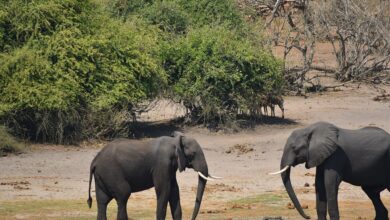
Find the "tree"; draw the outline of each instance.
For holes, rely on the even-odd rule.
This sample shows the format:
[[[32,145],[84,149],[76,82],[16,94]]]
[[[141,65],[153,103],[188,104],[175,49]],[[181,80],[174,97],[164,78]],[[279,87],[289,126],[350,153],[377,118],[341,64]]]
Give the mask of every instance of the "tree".
[[[306,73],[312,70],[322,71],[334,73],[336,78],[342,81],[357,80],[364,80],[371,76],[377,78],[382,74],[389,70],[390,58],[389,27],[390,16],[388,10],[385,10],[390,6],[388,1],[371,1],[363,0],[355,1],[345,0],[339,1],[335,0],[325,1],[290,0],[262,0],[257,2],[252,6],[258,8],[260,16],[268,18],[267,27],[272,30],[272,43],[276,46],[280,46],[284,48],[284,61],[287,58],[292,50],[298,50],[302,55],[303,64],[293,67],[286,67],[285,76],[291,87],[289,88],[297,90],[301,93],[305,82],[310,82],[312,78],[307,78]],[[313,65],[313,58],[316,48],[315,49],[316,42],[327,41],[331,42],[337,62],[337,67]]]
[[[332,43],[334,52],[335,52],[338,66],[336,72],[336,78],[344,81],[354,79],[359,80],[367,78],[369,76],[373,76],[385,70],[390,70],[390,15],[387,9],[390,7],[390,1],[373,1],[361,0],[357,1],[344,0],[340,1],[328,1],[326,5],[322,2],[317,5],[323,10],[317,10],[319,19],[317,28],[322,37],[328,40]]]

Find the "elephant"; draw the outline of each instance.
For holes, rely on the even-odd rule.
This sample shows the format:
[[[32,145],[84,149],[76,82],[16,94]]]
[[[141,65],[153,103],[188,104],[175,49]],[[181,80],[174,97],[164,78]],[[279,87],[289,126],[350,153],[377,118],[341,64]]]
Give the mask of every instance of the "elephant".
[[[169,203],[173,220],[182,219],[182,214],[180,202],[179,189],[176,177],[176,170],[182,172],[187,168],[191,168],[198,172],[198,185],[195,204],[192,219],[196,219],[201,203],[207,180],[211,180],[219,178],[209,175],[208,166],[203,152],[197,141],[193,138],[186,136],[180,132],[174,132],[173,137],[165,136],[149,140],[141,140],[119,139],[113,141],[103,148],[96,156],[91,163],[89,181],[89,197],[87,202],[90,209],[92,205],[91,190],[91,183],[93,176],[95,180],[95,188],[98,211],[97,218],[99,220],[107,219],[106,215],[107,205],[113,198],[116,200],[118,207],[117,219],[123,220],[128,218],[126,207],[128,199],[132,193],[142,191],[154,187],[157,198],[157,202],[156,219],[160,220],[166,217],[167,204]]]
[[[286,190],[295,207],[302,217],[309,219],[310,217],[305,214],[293,189],[290,179],[290,173],[291,167],[304,163],[307,169],[316,167],[315,184],[317,217],[321,220],[326,219],[328,211],[330,219],[334,220],[339,219],[338,198],[338,189],[341,182],[344,181],[353,185],[360,186],[370,199],[375,207],[376,216],[376,220],[388,219],[388,212],[380,198],[380,192],[386,189],[390,191],[390,134],[378,127],[366,127],[355,130],[343,129],[326,122],[318,122],[301,129],[294,130],[288,138],[285,146],[283,152],[280,165],[280,171],[271,174],[280,174]]]

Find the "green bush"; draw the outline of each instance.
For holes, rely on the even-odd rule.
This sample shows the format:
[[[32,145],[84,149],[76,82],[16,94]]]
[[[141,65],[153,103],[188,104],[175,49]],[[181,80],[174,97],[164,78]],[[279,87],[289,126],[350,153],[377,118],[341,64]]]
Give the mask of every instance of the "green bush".
[[[148,6],[155,2],[154,0],[111,0],[113,1],[109,1],[108,6],[109,9],[115,16],[122,17],[126,18],[129,14],[133,13],[138,10]]]
[[[20,0],[4,0],[0,2],[0,42],[4,42],[0,46],[0,50],[9,50],[16,47],[20,47],[32,39],[42,38],[53,34],[59,30],[71,27],[76,27],[83,32],[86,33],[94,29],[96,24],[94,16],[96,5],[90,2],[92,1],[76,0],[28,0],[24,1]]]
[[[146,8],[142,11],[142,14],[151,24],[156,25],[162,30],[166,32],[177,34],[181,34],[185,33],[189,24],[189,16],[179,4],[173,1],[160,1],[162,2],[157,2],[150,7]]]
[[[30,35],[26,41],[17,41],[21,44],[16,46],[9,52],[0,54],[1,61],[0,68],[0,119],[21,136],[40,141],[52,141],[60,143],[78,140],[93,135],[99,131],[88,129],[94,118],[91,114],[104,114],[114,109],[132,111],[132,106],[146,99],[154,97],[165,83],[165,75],[158,60],[157,41],[157,30],[149,27],[142,21],[135,19],[125,23],[107,17],[103,15],[95,15],[94,21],[83,21],[91,29],[87,32],[80,30],[80,23],[69,23],[48,33],[42,29],[38,29],[36,34]],[[80,3],[79,7],[82,11],[70,10],[76,13],[80,13],[88,17],[97,11],[83,5],[87,1],[68,1],[64,2]],[[0,23],[12,23],[9,17],[5,17]],[[60,8],[66,7],[60,4],[54,4]],[[10,32],[12,26],[8,27],[6,32]],[[24,15],[29,17],[29,12]],[[100,122],[106,124],[109,122]]]
[[[237,7],[235,0],[174,0],[181,6],[190,14],[191,22],[195,27],[201,27],[205,25],[216,25],[223,24],[229,26],[230,28],[237,29],[243,28],[244,22],[240,12]]]
[[[113,15],[127,20],[129,15],[137,14],[145,17],[154,24],[158,25],[162,29],[170,32],[175,31],[180,33],[189,25],[193,27],[200,27],[211,24],[215,25],[223,24],[235,29],[239,29],[244,27],[244,21],[240,12],[237,7],[235,0],[164,0],[160,1],[152,0],[117,0],[113,1],[110,1],[107,5]]]
[[[18,153],[22,152],[23,148],[23,144],[19,143],[12,135],[8,133],[7,129],[3,126],[0,126],[0,156],[4,156],[11,153]]]
[[[169,84],[173,85],[173,93],[185,102],[190,111],[195,111],[196,116],[206,122],[213,121],[217,119],[224,123],[229,119],[234,119],[238,109],[245,110],[249,110],[255,101],[260,99],[260,95],[272,94],[277,95],[281,93],[283,84],[283,78],[281,72],[282,64],[263,48],[247,38],[243,38],[235,32],[224,26],[215,26],[191,30],[186,37],[181,39],[175,44],[166,44],[162,46],[162,58],[164,61],[164,65],[169,76]]]
[[[127,0],[102,1],[94,0],[2,0],[0,4],[0,123],[10,128],[13,134],[33,140],[63,143],[75,142],[82,139],[99,136],[112,137],[122,134],[126,135],[130,130],[135,105],[168,93],[174,99],[182,99],[196,120],[202,119],[206,122],[218,120],[222,122],[233,119],[238,109],[245,110],[253,108],[253,103],[269,94],[279,95],[283,86],[280,62],[261,46],[262,39],[256,32],[259,26],[253,27],[245,23],[233,0],[222,1],[200,0],[166,0],[162,1],[144,0],[131,1]]]

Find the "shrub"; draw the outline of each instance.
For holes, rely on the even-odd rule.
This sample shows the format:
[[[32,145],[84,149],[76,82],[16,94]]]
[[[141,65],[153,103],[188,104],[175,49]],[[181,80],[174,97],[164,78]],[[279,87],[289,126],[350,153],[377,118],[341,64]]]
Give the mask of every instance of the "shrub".
[[[201,27],[205,25],[218,25],[222,24],[226,25],[231,28],[235,29],[239,29],[244,26],[244,22],[240,13],[236,5],[235,1],[231,0],[225,0],[223,1],[219,0],[176,0],[176,2],[184,8],[190,16],[192,24],[196,27]]]
[[[189,16],[181,6],[175,2],[171,1],[160,1],[162,2],[157,2],[150,7],[146,8],[142,11],[142,14],[151,24],[156,25],[163,31],[172,33],[177,34],[181,34],[185,33],[189,24]]]
[[[111,137],[128,133],[131,126],[134,110],[137,105],[162,94],[172,94],[173,98],[182,99],[195,119],[202,119],[206,122],[217,120],[223,122],[234,117],[238,109],[251,109],[254,103],[263,96],[272,93],[279,94],[283,85],[280,62],[261,46],[261,39],[243,20],[233,0],[223,1],[199,0],[166,0],[162,1],[144,0],[124,0],[106,1],[84,0],[2,0],[0,5],[0,123],[10,128],[13,134],[33,140],[62,143],[74,142],[86,138],[100,136]]]
[[[165,82],[165,76],[159,64],[155,29],[147,27],[145,23],[136,19],[125,23],[100,15],[96,15],[93,23],[86,24],[90,29],[86,32],[80,29],[80,23],[90,21],[80,21],[74,24],[68,23],[60,28],[54,28],[51,33],[39,32],[44,29],[38,29],[36,35],[30,35],[27,41],[7,53],[0,54],[1,61],[0,68],[0,119],[21,136],[35,140],[61,143],[70,142],[95,135],[98,131],[89,129],[94,117],[89,114],[104,114],[114,109],[132,111],[132,107],[139,102],[155,96]],[[81,3],[80,13],[89,16],[95,12]],[[11,23],[9,16],[2,22]],[[101,125],[111,124],[102,120]],[[86,2],[69,0],[65,2]],[[64,7],[60,3],[55,6]],[[94,25],[104,20],[100,25]]]
[[[90,32],[96,26],[94,14],[96,6],[91,1],[77,0],[25,0],[4,0],[0,2],[0,34],[0,42],[3,41],[3,45],[0,44],[0,51],[3,49],[9,50],[15,47],[20,47],[30,40],[52,35],[59,30],[71,27],[76,27],[84,33]]]
[[[155,1],[153,0],[114,0],[109,2],[108,6],[111,12],[116,16],[122,17],[126,18],[129,14],[134,12],[147,6],[153,3]]]
[[[277,95],[281,93],[283,84],[283,79],[281,73],[281,63],[263,48],[238,34],[224,26],[215,26],[191,30],[186,37],[178,40],[177,44],[167,44],[162,46],[162,56],[164,61],[164,65],[169,76],[169,82],[172,86],[173,92],[180,99],[182,99],[194,116],[206,122],[218,120],[223,123],[230,119],[234,119],[239,108],[243,110],[249,110],[252,106],[254,101],[259,100],[259,96],[263,95],[272,94]]]
[[[12,135],[8,133],[7,129],[3,126],[0,126],[0,156],[4,156],[11,153],[18,153],[22,152],[23,148],[23,144],[19,143]]]

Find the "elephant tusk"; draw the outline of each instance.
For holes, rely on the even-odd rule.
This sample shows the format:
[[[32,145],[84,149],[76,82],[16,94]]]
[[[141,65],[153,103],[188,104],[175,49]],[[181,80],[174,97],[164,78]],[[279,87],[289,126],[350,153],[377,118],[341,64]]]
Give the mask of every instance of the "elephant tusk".
[[[214,179],[204,176],[201,172],[198,171],[198,175],[204,179],[207,180],[213,181]]]
[[[209,174],[209,177],[213,179],[223,179],[223,177],[213,176]]]
[[[284,172],[290,167],[288,165],[286,166],[281,170],[276,172],[268,173],[270,175],[276,175]]]

